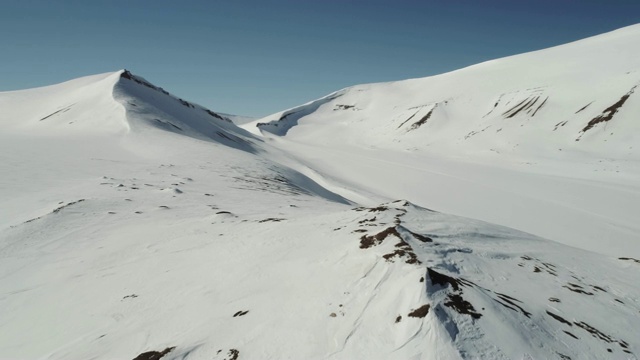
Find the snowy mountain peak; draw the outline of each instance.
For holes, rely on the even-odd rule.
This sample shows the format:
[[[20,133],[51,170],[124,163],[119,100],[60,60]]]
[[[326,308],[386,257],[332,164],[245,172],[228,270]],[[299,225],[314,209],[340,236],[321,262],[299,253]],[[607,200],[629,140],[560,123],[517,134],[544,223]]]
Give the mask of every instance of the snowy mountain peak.
[[[257,151],[252,143],[260,141],[244,130],[239,128],[228,118],[208,109],[173,95],[143,78],[132,74],[127,70],[121,70],[119,74],[119,80],[113,88],[113,98],[125,108],[128,124],[133,131],[147,131],[152,128],[192,137],[203,140],[210,141],[251,152]]]
[[[261,141],[233,124],[229,118],[173,95],[162,88],[126,70],[86,77],[42,88],[4,93],[0,94],[0,104],[11,104],[4,107],[8,109],[0,115],[0,122],[5,128],[31,132],[46,136],[66,136],[83,134],[93,136],[135,136],[142,132],[154,132],[158,130],[214,142],[251,152],[256,150],[251,143]]]
[[[228,122],[232,120],[210,110],[177,97],[172,95],[168,92],[162,88],[154,85],[143,78],[139,76],[133,75],[129,70],[124,69],[119,71],[121,79],[129,80],[148,88],[155,90],[163,94],[171,97],[177,100],[181,104],[186,107],[193,108],[199,108],[205,111],[209,115],[216,119]]]

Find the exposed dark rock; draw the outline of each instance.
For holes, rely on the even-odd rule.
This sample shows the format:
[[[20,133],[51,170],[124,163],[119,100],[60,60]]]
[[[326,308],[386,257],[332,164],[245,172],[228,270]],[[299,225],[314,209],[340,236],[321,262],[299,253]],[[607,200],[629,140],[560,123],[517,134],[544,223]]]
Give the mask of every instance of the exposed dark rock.
[[[459,286],[462,284],[458,280],[454,278],[440,273],[430,268],[427,268],[427,274],[430,280],[433,285],[437,284],[438,285],[444,286],[448,284],[455,290],[459,290]]]
[[[166,95],[169,95],[169,93],[163,89],[143,80],[143,79],[133,75],[130,71],[126,70],[121,73],[120,78],[130,80],[135,82],[146,87],[153,89],[162,93]]]
[[[545,105],[548,99],[548,96],[535,110],[531,116],[535,116],[538,111]]]
[[[530,97],[521,101],[521,102],[517,104],[503,113],[503,116],[508,119],[512,118],[521,112],[529,109],[538,101],[540,97],[536,96],[537,97]]]
[[[194,105],[180,98],[177,98],[177,99],[182,105],[187,107],[194,108]]]
[[[568,321],[562,317],[558,315],[552,313],[548,311],[546,311],[547,314],[556,320],[562,323],[567,324],[567,325],[572,326],[571,322]]]
[[[482,314],[476,312],[472,304],[462,298],[462,296],[458,294],[449,294],[448,297],[449,301],[445,302],[444,305],[453,309],[462,314],[466,314],[471,316],[472,318],[477,319],[481,318]]]
[[[640,260],[628,257],[622,257],[618,258],[619,260],[628,261],[632,261],[640,264]]]
[[[268,218],[266,219],[260,220],[259,223],[270,222],[279,222],[287,219],[281,218]]]
[[[579,338],[570,332],[565,330],[563,330],[563,332],[572,337],[576,339],[580,339]]]
[[[496,109],[500,102],[504,94],[501,94],[497,101],[494,104],[490,111],[484,115],[483,116],[482,118],[484,118],[491,114]]]
[[[574,322],[575,325],[583,329],[591,334],[595,338],[599,339],[608,343],[617,343],[623,350],[626,353],[632,354],[628,349],[628,343],[623,340],[617,340],[606,334],[605,334],[592,326],[584,322]]]
[[[562,121],[558,123],[557,123],[554,128],[553,131],[556,131],[559,127],[563,127],[569,122],[567,121]]]
[[[409,317],[422,318],[424,318],[428,313],[430,309],[430,304],[426,304],[414,310],[408,314]],[[399,320],[395,321],[398,322]]]
[[[397,256],[397,257],[401,258],[405,256],[408,258],[404,261],[408,264],[421,264],[421,263],[417,258],[416,254],[413,251],[409,250],[398,249],[393,252],[388,254],[383,255],[384,259],[391,262],[393,258]],[[410,246],[409,249],[411,249]]]
[[[236,349],[230,349],[226,358],[224,359],[227,360],[237,360],[239,357],[239,351]]]
[[[156,351],[151,351],[142,353],[133,359],[134,360],[156,360],[160,359],[166,355],[174,349],[176,348],[174,347],[169,347],[160,352]]]
[[[62,113],[69,111],[74,104],[68,106],[54,112],[40,119],[39,121],[42,121],[47,119],[57,114]]]
[[[531,313],[523,309],[520,305],[516,304],[516,302],[522,303],[523,302],[519,300],[504,294],[498,293],[496,291],[496,294],[499,298],[501,300],[494,299],[495,301],[504,306],[514,311],[518,311],[518,310],[527,317],[529,318],[531,317]]]
[[[398,130],[401,127],[406,123],[412,119],[419,111],[416,111],[416,112],[404,121],[398,126]]]
[[[597,329],[588,324],[584,322],[574,322],[575,325],[585,330],[591,334],[594,337],[607,342],[609,343],[616,342],[612,337],[603,333]]]
[[[562,286],[572,291],[577,293],[581,293],[587,295],[594,295],[594,293],[583,290],[585,289],[581,286],[573,283],[567,283],[567,285]]]
[[[418,121],[412,124],[409,130],[409,131],[418,129],[419,127],[423,125],[429,120],[432,115],[433,111],[437,108],[438,104],[437,102],[432,109],[423,117]]]
[[[63,209],[69,206],[85,201],[85,199],[81,199],[76,201],[68,203],[53,210],[52,213],[58,213]]]
[[[387,237],[391,235],[395,236],[399,239],[402,239],[400,235],[397,231],[395,227],[390,227],[377,234],[368,236],[367,235],[363,235],[360,240],[360,248],[364,249],[381,244]]]
[[[420,241],[424,243],[431,242],[433,242],[433,239],[427,236],[412,232],[412,231],[407,230],[413,237]]]
[[[601,115],[597,116],[590,121],[582,130],[583,133],[591,129],[597,124],[602,122],[606,122],[610,121],[613,117],[624,104],[633,93],[637,86],[637,85],[632,87],[628,93],[624,95],[615,103],[604,110]]]
[[[593,102],[590,103],[581,108],[577,111],[574,113],[577,114],[582,111],[584,110],[592,104]]]
[[[227,119],[216,113],[208,109],[205,109],[205,112],[211,116],[218,119],[222,120],[227,121]]]

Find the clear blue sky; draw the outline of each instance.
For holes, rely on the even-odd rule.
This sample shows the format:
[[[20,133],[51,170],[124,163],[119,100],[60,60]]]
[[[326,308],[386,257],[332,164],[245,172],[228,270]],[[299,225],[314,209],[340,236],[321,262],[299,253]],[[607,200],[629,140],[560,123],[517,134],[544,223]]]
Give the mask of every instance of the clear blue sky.
[[[640,0],[539,0],[535,1],[503,0],[342,1],[330,0],[225,1],[103,0],[55,1],[1,0],[0,5],[0,91],[48,85],[78,77],[126,68],[177,95],[217,111],[244,115],[261,116],[303,103],[344,87],[361,83],[387,81],[432,75],[491,59],[561,44],[640,22]]]

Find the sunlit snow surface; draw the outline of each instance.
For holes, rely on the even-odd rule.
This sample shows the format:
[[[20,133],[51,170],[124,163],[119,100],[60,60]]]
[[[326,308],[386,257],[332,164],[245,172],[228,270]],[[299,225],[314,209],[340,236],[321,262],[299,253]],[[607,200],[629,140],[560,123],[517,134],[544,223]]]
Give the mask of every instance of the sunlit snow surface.
[[[236,127],[231,116],[219,114],[173,96],[149,82],[127,72],[101,74],[39,89],[0,93],[0,359],[178,359],[636,359],[640,348],[640,215],[640,171],[638,154],[640,99],[630,90],[640,82],[640,27],[635,26],[565,46],[490,62],[437,77],[349,88],[297,108]]]
[[[327,174],[357,190],[366,190],[389,199],[405,198],[424,206],[515,228],[570,245],[615,256],[626,253],[640,256],[640,79],[640,26],[636,25],[589,39],[545,50],[487,62],[439,76],[387,83],[361,85],[341,90],[322,99],[243,125],[248,130],[265,136],[315,170]]]

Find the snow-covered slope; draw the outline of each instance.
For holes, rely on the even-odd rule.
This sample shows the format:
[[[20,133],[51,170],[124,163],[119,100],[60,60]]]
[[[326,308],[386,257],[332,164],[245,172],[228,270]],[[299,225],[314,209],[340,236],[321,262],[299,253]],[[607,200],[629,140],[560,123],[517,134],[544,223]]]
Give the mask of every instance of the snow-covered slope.
[[[171,95],[164,90],[125,70],[114,73],[92,76],[48,87],[0,94],[0,103],[5,110],[0,114],[2,159],[7,175],[1,190],[3,209],[0,225],[7,226],[36,215],[32,207],[35,202],[42,203],[44,195],[39,192],[75,192],[68,182],[78,176],[93,178],[110,162],[130,162],[137,158],[159,161],[169,155],[190,157],[193,145],[204,146],[204,151],[220,155],[230,148],[250,153],[260,152],[262,140],[237,127],[228,119],[214,112]],[[314,181],[294,170],[277,164],[265,157],[248,157],[254,161],[261,161],[261,171],[251,175],[259,179],[266,178],[281,185],[343,202],[347,201],[317,185]],[[231,152],[235,156],[228,166],[239,160],[237,152]]]
[[[243,125],[248,130],[265,136],[312,167],[332,174],[339,180],[384,196],[388,199],[407,198],[425,206],[516,228],[571,245],[612,255],[628,252],[640,256],[640,145],[640,97],[637,90],[640,80],[640,24],[562,46],[492,61],[438,76],[387,83],[361,85],[341,90],[316,101]]]
[[[44,88],[0,93],[0,337],[0,359],[365,359],[636,359],[640,350],[640,263],[637,244],[638,174],[634,155],[619,153],[620,146],[591,146],[598,139],[586,131],[568,156],[550,153],[558,138],[547,140],[536,126],[523,125],[522,140],[528,128],[540,143],[541,154],[520,150],[484,153],[482,140],[453,151],[456,129],[442,122],[442,140],[429,140],[428,121],[439,119],[437,110],[416,130],[386,131],[387,121],[424,94],[426,102],[437,93],[428,85],[435,80],[444,87],[448,76],[459,82],[489,66],[496,73],[540,52],[477,66],[435,78],[350,88],[259,122],[286,119],[260,128],[279,134],[260,133],[253,123],[239,129],[225,116],[186,101],[127,71],[88,77]],[[579,56],[618,46],[639,30],[634,27],[572,45]],[[537,233],[573,234],[548,240],[510,228],[437,211],[448,207],[458,214],[472,213],[500,219],[503,224],[523,222]],[[469,90],[448,103],[456,112],[474,114],[475,108],[456,101],[480,102],[491,95]],[[592,172],[600,157],[614,157],[620,172]],[[606,126],[627,119],[622,110],[633,103],[633,93]],[[523,78],[502,79],[502,86],[521,86]],[[597,231],[623,239],[593,241]],[[593,252],[562,244],[556,240],[597,250]],[[547,78],[564,85],[560,73]],[[489,114],[485,119],[495,124],[502,120]],[[503,131],[516,138],[518,128]],[[629,124],[629,140],[637,135]]]
[[[640,109],[640,100],[634,92],[640,81],[640,50],[637,45],[640,34],[640,24],[606,34],[558,47],[487,62],[449,73],[431,77],[387,83],[354,86],[301,106],[256,121],[259,129],[282,135],[290,131],[298,138],[322,137],[372,146],[395,146],[404,149],[427,149],[444,153],[473,154],[479,151],[556,158],[564,154],[577,152],[620,159],[639,159],[640,149],[632,147],[639,141],[640,124],[634,120]],[[299,121],[302,125],[292,129]]]

